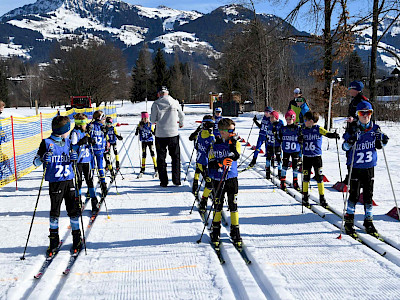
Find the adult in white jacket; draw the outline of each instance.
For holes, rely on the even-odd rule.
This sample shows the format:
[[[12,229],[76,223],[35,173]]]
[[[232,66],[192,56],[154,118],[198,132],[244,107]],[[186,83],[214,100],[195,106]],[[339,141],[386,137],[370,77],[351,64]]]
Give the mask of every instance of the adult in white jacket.
[[[160,93],[160,98],[155,101],[152,106],[151,109],[150,121],[156,124],[155,137],[155,141],[157,157],[158,172],[161,186],[165,188],[168,184],[168,177],[166,167],[166,160],[167,148],[172,161],[172,182],[176,185],[181,185],[180,170],[181,165],[180,162],[180,150],[178,128],[183,127],[184,114],[178,101],[171,97],[167,89],[163,87]]]

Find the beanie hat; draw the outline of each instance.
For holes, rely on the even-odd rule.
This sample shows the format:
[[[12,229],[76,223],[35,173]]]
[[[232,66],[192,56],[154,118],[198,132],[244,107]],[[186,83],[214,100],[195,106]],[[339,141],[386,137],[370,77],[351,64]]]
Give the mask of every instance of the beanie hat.
[[[373,110],[372,106],[370,102],[366,101],[362,100],[364,101],[362,101],[357,105],[356,110],[356,111],[367,110]]]
[[[141,118],[149,118],[149,113],[147,112],[141,112]]]
[[[106,123],[112,124],[113,123],[113,119],[110,117],[106,117]]]
[[[65,122],[67,123],[62,126],[57,128],[53,126],[52,125],[53,129],[52,127],[52,132],[57,135],[62,135],[70,130],[70,122]]]
[[[269,112],[270,114],[273,110],[274,109],[270,106],[266,106],[264,112]]]
[[[297,87],[297,88],[294,89],[293,93],[296,94],[302,94],[301,89]]]
[[[290,111],[289,109],[285,115],[285,119],[290,117],[293,121],[294,120],[296,119],[296,114],[291,108]]]
[[[361,92],[364,86],[364,84],[360,81],[354,81],[352,82],[351,82],[348,89],[350,90],[351,89],[357,90],[357,91]]]
[[[274,111],[271,112],[271,114],[275,119],[279,120],[279,113],[278,112],[274,110]]]

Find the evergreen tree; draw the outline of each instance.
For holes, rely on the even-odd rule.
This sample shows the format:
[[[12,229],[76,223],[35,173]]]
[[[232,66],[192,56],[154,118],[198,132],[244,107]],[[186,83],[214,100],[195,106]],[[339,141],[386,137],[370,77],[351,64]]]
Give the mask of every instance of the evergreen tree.
[[[152,80],[152,74],[153,66],[151,56],[146,42],[140,51],[138,58],[136,62],[136,66],[132,69],[132,86],[130,96],[131,102],[137,102],[144,101],[146,98],[151,99],[155,99],[156,92]]]
[[[7,106],[8,104],[8,91],[7,82],[7,78],[5,74],[2,69],[1,67],[0,69],[0,100],[4,101],[6,104]]]
[[[169,82],[169,76],[168,71],[164,57],[161,49],[159,47],[156,54],[156,55],[154,59],[154,64],[153,73],[154,73],[153,77],[155,81],[155,85],[158,91],[162,86],[166,86],[168,88],[170,87]]]
[[[365,72],[364,65],[360,57],[355,50],[349,56],[345,65],[344,73],[344,77],[346,86],[348,86],[350,82],[354,81],[355,80],[361,80],[364,75],[365,77]]]
[[[171,70],[171,81],[170,79],[171,84],[170,93],[171,91],[171,96],[177,99],[181,100],[185,98],[185,94],[183,82],[182,66],[179,60],[178,54],[175,54],[174,60],[174,64]]]

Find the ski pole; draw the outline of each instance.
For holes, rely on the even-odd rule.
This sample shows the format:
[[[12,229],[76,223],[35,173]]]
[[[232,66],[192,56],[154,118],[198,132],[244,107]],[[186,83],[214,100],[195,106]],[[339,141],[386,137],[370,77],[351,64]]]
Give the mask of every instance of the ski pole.
[[[122,145],[124,149],[126,152],[126,154],[129,160],[133,170],[133,174],[135,174],[135,172],[133,164],[130,157],[127,149],[126,148],[125,143],[122,143]],[[133,140],[135,138],[134,136]]]
[[[242,161],[238,166],[238,168],[246,161],[253,155],[256,150],[254,150],[251,154],[244,159]]]
[[[87,255],[86,242],[84,227],[83,223],[82,210],[82,205],[81,196],[77,188],[78,188],[78,182],[77,165],[77,161],[73,162],[74,177],[75,181],[75,196],[78,201],[80,214],[81,224],[82,229],[83,241],[85,251],[85,255]]]
[[[253,120],[250,131],[248,136],[247,141],[248,142],[253,128],[255,121],[254,123],[254,118]],[[240,155],[239,159],[243,156],[246,149],[247,148],[246,145],[245,145],[241,155]]]
[[[209,213],[204,225],[202,233],[199,240],[196,241],[198,244],[201,243],[202,238],[204,234],[205,229],[207,226],[210,215],[212,211],[213,206],[215,211],[215,198],[214,200]],[[222,179],[219,183],[217,189],[217,190],[221,195],[220,187],[221,189],[221,185],[225,180],[226,174],[228,173],[229,167],[225,167],[222,175]],[[213,219],[214,221],[215,215],[215,214],[214,214]]]
[[[30,226],[26,243],[24,250],[23,256],[19,258],[22,260],[25,260],[25,256],[28,243],[30,237],[31,231],[33,224],[33,223],[37,209],[40,195],[44,180],[47,167],[47,163],[46,166],[44,168],[41,182],[38,193],[37,199]]]
[[[385,152],[384,145],[382,148],[384,157],[387,170],[392,191],[396,207],[397,211],[398,218],[400,221],[400,215],[396,197],[393,185],[390,172],[389,169]]]
[[[350,185],[351,177],[353,169],[354,160],[356,148],[357,139],[353,146],[353,150],[350,168],[348,176],[348,180],[347,184],[348,188],[346,192],[346,195],[344,199],[344,206],[343,210],[341,226],[340,230],[340,234],[337,238],[337,239],[341,239],[342,238],[342,234],[344,223],[344,217],[347,206],[349,190],[350,190]]]
[[[196,145],[195,145],[192,151],[189,163],[187,168],[185,177],[184,182],[186,181],[189,170],[191,163],[195,148],[196,148]]]
[[[337,154],[338,162],[340,177],[340,181],[343,182],[342,176],[341,165],[339,153],[338,140],[339,139],[335,139],[336,143]],[[344,202],[345,197],[344,199],[344,195],[342,192],[342,197]],[[337,133],[337,130],[335,130],[335,133]]]

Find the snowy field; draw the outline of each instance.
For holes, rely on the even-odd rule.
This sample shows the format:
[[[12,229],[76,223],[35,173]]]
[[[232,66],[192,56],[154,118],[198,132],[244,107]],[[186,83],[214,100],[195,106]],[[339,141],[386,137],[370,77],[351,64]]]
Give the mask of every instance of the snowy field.
[[[160,188],[158,179],[152,179],[153,168],[150,157],[147,158],[146,174],[140,179],[136,178],[139,167],[139,144],[133,133],[146,103],[133,104],[125,102],[122,108],[118,103],[119,121],[130,125],[117,127],[124,137],[124,147],[119,143],[123,179],[118,176],[106,199],[108,214],[103,204],[99,217],[91,228],[87,227],[90,215],[90,204],[83,213],[88,255],[82,252],[68,276],[62,275],[69,258],[69,249],[72,244],[71,232],[68,228],[69,221],[63,205],[60,220],[60,238],[66,242],[40,281],[33,278],[44,261],[44,254],[48,245],[49,209],[48,183],[44,184],[34,222],[25,261],[19,259],[23,252],[42,176],[42,167],[20,180],[16,192],[14,182],[0,189],[0,299],[399,299],[400,285],[400,250],[400,222],[385,215],[395,205],[382,152],[378,152],[378,165],[375,170],[374,216],[376,227],[388,243],[361,234],[366,246],[345,235],[339,240],[340,218],[316,204],[302,212],[298,193],[291,191],[297,199],[280,190],[270,181],[263,178],[264,156],[259,156],[257,168],[239,174],[239,191],[238,200],[241,232],[246,251],[253,263],[247,265],[229,241],[229,212],[224,208],[225,218],[228,222],[221,230],[222,253],[227,263],[221,266],[209,242],[209,233],[206,228],[202,244],[196,243],[204,227],[196,207],[189,213],[194,200],[191,190],[193,168],[189,173],[188,179],[181,187]],[[343,195],[331,187],[340,178],[335,140],[324,139],[323,150],[324,173],[329,180],[326,184],[326,198],[331,207],[341,214],[343,210]],[[180,130],[181,142],[182,183],[194,145],[187,138],[198,125],[203,115],[211,112],[206,105],[185,105],[185,126]],[[400,196],[400,177],[396,175],[400,167],[398,155],[400,149],[399,124],[381,122],[382,131],[389,135],[390,141],[385,149],[396,194]],[[236,118],[238,135],[247,140],[252,123],[253,114],[246,114]],[[4,115],[27,116],[34,114],[34,109],[6,109]],[[356,223],[362,228],[363,206],[357,205]],[[339,140],[339,150],[343,177],[345,174],[345,156]],[[252,145],[256,144],[259,129],[254,126],[249,140]],[[333,125],[343,134],[343,119],[336,119]],[[318,199],[317,183],[312,180],[312,199]],[[243,157],[250,155],[252,150],[246,148]],[[287,179],[291,181],[291,171]]]

